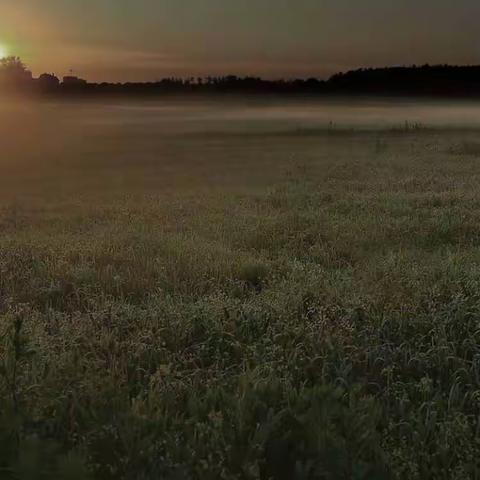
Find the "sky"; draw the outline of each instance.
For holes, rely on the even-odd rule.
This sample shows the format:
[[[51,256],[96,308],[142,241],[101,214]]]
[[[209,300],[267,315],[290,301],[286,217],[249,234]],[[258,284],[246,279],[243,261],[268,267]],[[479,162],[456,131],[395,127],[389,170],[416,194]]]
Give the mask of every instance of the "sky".
[[[134,81],[153,80],[170,76],[200,76],[230,74],[243,75],[250,74],[270,78],[315,77],[326,78],[336,72],[361,67],[433,63],[480,64],[480,35],[477,28],[480,15],[480,0],[0,0],[0,50],[20,56],[36,74],[49,71],[61,76],[70,72],[93,81]]]

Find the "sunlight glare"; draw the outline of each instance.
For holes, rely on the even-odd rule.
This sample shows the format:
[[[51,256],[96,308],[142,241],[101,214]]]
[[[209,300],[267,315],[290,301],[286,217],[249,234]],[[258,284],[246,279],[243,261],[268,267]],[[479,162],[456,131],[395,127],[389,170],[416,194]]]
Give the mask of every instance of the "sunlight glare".
[[[8,54],[7,48],[4,45],[0,44],[0,59],[6,58]]]

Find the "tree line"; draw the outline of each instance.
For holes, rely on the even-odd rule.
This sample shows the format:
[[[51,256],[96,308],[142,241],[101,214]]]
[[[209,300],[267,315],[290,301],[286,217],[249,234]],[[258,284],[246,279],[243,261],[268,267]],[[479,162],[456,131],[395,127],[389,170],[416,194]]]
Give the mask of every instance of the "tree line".
[[[54,73],[43,73],[36,79],[19,57],[9,57],[0,60],[0,87],[31,94],[84,95],[141,95],[201,93],[278,94],[288,94],[393,95],[462,96],[480,96],[480,66],[461,66],[439,65],[405,66],[378,68],[364,68],[335,74],[327,80],[321,80],[316,78],[268,80],[253,76],[240,77],[235,75],[180,78],[171,77],[152,82],[100,83],[93,83],[72,75],[66,76],[61,80]]]

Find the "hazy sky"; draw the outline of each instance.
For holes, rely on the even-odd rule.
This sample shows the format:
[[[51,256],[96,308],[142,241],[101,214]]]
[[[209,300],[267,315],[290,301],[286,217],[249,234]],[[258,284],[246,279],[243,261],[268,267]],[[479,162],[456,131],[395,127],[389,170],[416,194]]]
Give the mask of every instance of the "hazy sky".
[[[270,77],[315,76],[325,77],[337,71],[362,66],[432,63],[480,63],[480,0],[0,0],[0,43],[12,54],[20,55],[36,73],[51,71],[61,75],[71,70],[91,80],[153,80],[163,76],[212,75],[227,73],[240,74],[250,73]]]

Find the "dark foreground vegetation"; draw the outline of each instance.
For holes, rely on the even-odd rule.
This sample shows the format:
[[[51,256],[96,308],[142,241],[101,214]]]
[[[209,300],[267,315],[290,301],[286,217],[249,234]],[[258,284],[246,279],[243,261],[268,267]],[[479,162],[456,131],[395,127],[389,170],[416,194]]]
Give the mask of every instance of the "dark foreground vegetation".
[[[475,479],[480,474],[480,249],[480,146],[476,132],[401,129],[378,132],[333,131],[285,132],[280,135],[184,135],[159,141],[159,135],[133,137],[105,130],[100,139],[97,126],[65,154],[24,155],[4,137],[10,156],[2,160],[0,215],[0,478],[5,479],[386,479]]]
[[[240,77],[232,75],[216,77],[196,78],[165,78],[157,81],[138,83],[91,83],[75,76],[65,76],[62,82],[55,74],[45,73],[34,79],[20,59],[13,57],[0,60],[0,86],[31,94],[80,95],[100,96],[109,95],[121,95],[200,94],[265,94],[288,95],[297,94],[320,95],[388,95],[442,97],[480,97],[480,66],[468,66],[430,65],[405,67],[367,68],[336,74],[326,81],[315,78],[268,80],[256,77]]]

